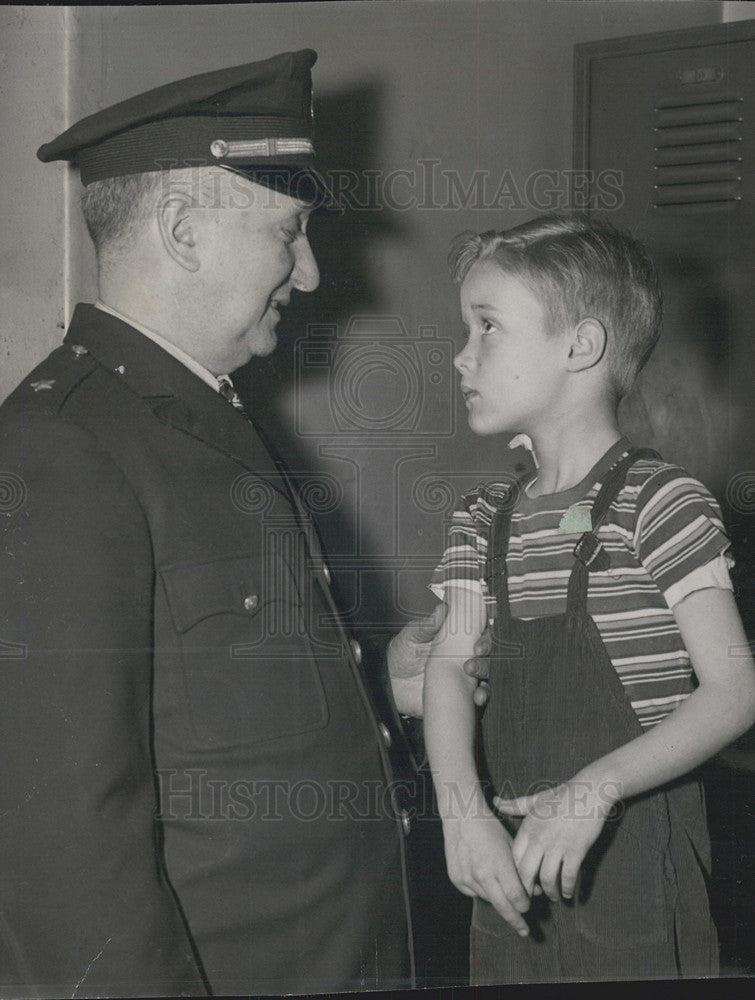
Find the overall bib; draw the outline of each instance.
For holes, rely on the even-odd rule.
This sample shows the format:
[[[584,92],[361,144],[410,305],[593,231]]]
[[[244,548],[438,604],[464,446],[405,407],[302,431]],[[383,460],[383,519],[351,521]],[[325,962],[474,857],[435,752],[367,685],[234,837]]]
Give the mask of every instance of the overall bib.
[[[530,937],[521,939],[485,900],[475,898],[470,941],[471,980],[474,984],[579,979],[598,979],[717,974],[718,966],[717,936],[710,917],[706,883],[710,868],[710,850],[701,784],[697,778],[689,775],[652,792],[620,803],[583,862],[573,901],[550,902],[545,895],[533,897],[529,913]],[[531,794],[573,778],[586,765],[641,735],[643,731],[586,605],[590,570],[608,568],[608,557],[596,533],[623,484],[629,467],[639,458],[658,457],[652,452],[635,449],[608,472],[592,507],[592,530],[580,536],[569,581],[565,614],[526,620],[512,618],[505,569],[512,513],[499,508],[491,527],[487,580],[497,604],[491,659],[489,704],[481,723],[485,763],[494,792],[507,797]],[[507,821],[512,834],[522,821]],[[577,788],[574,811],[580,808]]]

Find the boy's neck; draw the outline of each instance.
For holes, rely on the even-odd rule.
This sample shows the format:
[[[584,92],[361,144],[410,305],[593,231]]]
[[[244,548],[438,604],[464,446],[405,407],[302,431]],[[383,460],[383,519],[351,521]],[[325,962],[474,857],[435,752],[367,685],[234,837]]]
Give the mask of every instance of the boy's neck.
[[[563,492],[580,483],[600,459],[622,436],[615,416],[597,421],[594,417],[587,420],[571,422],[566,426],[553,429],[548,433],[533,435],[532,440],[539,467],[536,480],[527,491],[531,497]]]

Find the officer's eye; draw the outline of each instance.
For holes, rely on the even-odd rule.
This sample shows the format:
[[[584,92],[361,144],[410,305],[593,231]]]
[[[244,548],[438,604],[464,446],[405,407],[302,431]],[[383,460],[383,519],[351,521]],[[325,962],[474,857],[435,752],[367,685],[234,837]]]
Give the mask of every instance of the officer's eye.
[[[493,324],[483,317],[480,322],[481,330],[483,334],[491,332],[494,328]]]

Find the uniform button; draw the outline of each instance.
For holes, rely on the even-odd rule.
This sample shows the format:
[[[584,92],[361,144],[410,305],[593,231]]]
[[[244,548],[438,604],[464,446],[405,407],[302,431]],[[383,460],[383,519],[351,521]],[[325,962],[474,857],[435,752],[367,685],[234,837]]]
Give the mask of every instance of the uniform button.
[[[402,827],[404,834],[407,835],[411,832],[411,823],[408,812],[404,809],[402,809],[399,814]]]
[[[389,730],[385,723],[380,722],[378,728],[386,748],[390,748],[392,742],[392,738]]]
[[[83,356],[89,353],[87,349],[83,345],[75,344],[70,347],[73,353],[78,356]]]
[[[353,638],[350,643],[352,654],[358,666],[362,661],[362,650],[360,645],[358,641]]]
[[[257,594],[253,594],[245,597],[244,600],[244,607],[247,611],[251,611],[255,610],[258,606],[259,602],[259,598]]]
[[[327,564],[323,564],[322,571],[327,584],[330,585],[331,581],[331,574]]]

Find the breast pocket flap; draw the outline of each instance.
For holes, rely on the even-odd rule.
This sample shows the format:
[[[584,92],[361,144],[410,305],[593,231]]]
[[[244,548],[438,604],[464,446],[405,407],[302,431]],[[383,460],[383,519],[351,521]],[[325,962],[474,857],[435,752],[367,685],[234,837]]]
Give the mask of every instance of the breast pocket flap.
[[[237,615],[247,619],[257,617],[269,604],[278,603],[295,607],[301,607],[301,597],[291,574],[282,560],[269,558],[265,552],[216,559],[210,562],[173,565],[160,570],[171,613],[177,632],[183,634],[204,620],[217,615]]]

